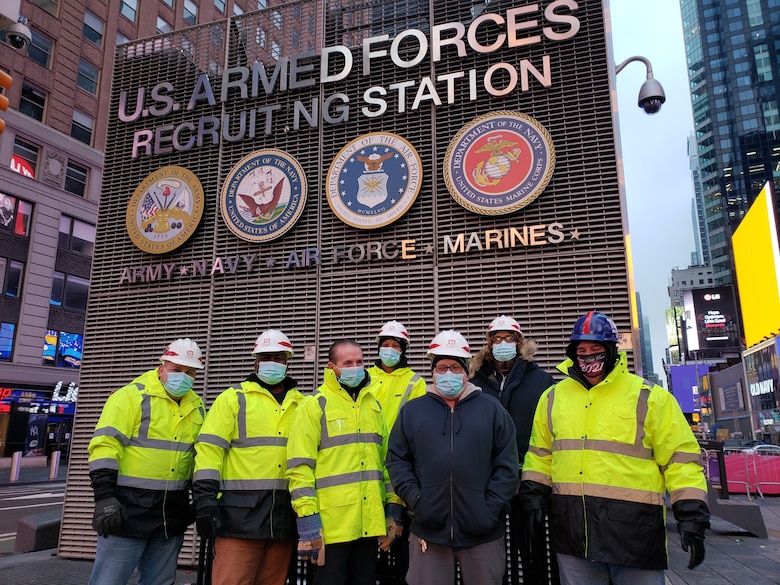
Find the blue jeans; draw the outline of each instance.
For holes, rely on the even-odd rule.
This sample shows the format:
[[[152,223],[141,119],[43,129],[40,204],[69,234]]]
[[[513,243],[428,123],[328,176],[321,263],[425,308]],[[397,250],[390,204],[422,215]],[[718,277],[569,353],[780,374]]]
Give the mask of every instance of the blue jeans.
[[[665,570],[658,570],[642,569],[613,564],[592,561],[579,557],[557,553],[561,585],[608,585],[612,583],[616,585],[665,585]]]
[[[136,538],[111,535],[106,538],[98,537],[97,552],[89,585],[126,585],[137,566],[139,574],[138,585],[173,585],[176,579],[177,565],[177,558],[184,539],[184,534],[167,539],[163,537],[149,538]]]

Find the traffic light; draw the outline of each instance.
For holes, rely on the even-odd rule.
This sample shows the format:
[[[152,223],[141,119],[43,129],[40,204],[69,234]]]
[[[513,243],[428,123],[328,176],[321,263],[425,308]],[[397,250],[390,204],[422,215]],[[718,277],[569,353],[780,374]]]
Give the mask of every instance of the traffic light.
[[[7,73],[0,70],[0,110],[4,111],[8,109],[9,101],[6,94],[12,84],[12,77]],[[5,121],[0,118],[0,134],[5,130]]]

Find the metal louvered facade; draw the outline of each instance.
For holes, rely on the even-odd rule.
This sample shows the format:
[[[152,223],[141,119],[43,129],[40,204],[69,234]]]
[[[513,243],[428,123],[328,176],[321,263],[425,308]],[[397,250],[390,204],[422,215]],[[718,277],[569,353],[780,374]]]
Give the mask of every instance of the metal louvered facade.
[[[631,359],[632,311],[625,214],[613,116],[614,71],[605,24],[607,2],[562,0],[471,3],[454,0],[399,2],[378,1],[293,2],[118,47],[79,393],[59,554],[73,559],[94,557],[95,535],[91,527],[92,499],[87,470],[87,444],[107,395],[156,364],[165,345],[179,336],[195,339],[206,354],[206,368],[195,384],[209,405],[217,394],[249,373],[253,340],[264,328],[281,328],[292,340],[296,353],[289,370],[306,392],[320,384],[330,342],[339,337],[354,337],[364,345],[367,362],[376,358],[374,335],[385,321],[398,318],[411,332],[410,364],[421,373],[429,372],[424,356],[428,341],[441,329],[455,328],[465,335],[475,352],[483,345],[485,328],[497,314],[512,315],[538,344],[537,362],[552,373],[561,359],[572,325],[583,312],[595,308],[610,315],[624,334]],[[557,155],[550,183],[530,205],[506,215],[482,215],[463,208],[448,192],[441,163],[454,136],[475,118],[494,111],[518,111],[538,121],[550,135]],[[331,211],[325,193],[326,175],[333,160],[349,141],[374,132],[396,133],[415,147],[422,162],[421,190],[410,211],[388,226],[370,230],[348,226]],[[309,193],[302,215],[293,228],[277,239],[257,243],[240,239],[227,228],[219,210],[223,184],[234,165],[245,156],[262,149],[280,149],[296,159],[305,173]],[[152,172],[170,165],[182,166],[198,177],[205,195],[204,215],[191,239],[169,254],[143,253],[129,238],[125,223],[126,209],[136,187]],[[462,23],[467,31],[475,16],[493,13],[475,30],[474,41],[487,47],[506,29],[508,14],[519,24],[514,34],[529,41],[480,54],[466,46],[465,57],[445,48],[441,60],[433,62],[429,53],[413,67],[400,67],[388,57],[371,59],[370,75],[361,75],[362,39],[388,34],[372,47],[385,50],[401,32],[417,28],[427,40],[436,24]],[[313,71],[300,76],[318,80],[322,47],[348,46],[356,59],[347,79],[242,98],[234,87],[220,103],[224,71],[257,63],[272,73],[278,57],[312,51]],[[218,141],[164,153],[132,155],[135,132],[197,123],[206,116],[228,121],[228,135],[238,136],[240,112],[256,111],[256,136],[233,141],[220,134]],[[549,84],[530,74],[528,86],[498,97],[486,91],[481,82],[491,65],[528,63],[541,72],[549,58]],[[504,247],[486,246],[485,232],[561,224],[562,241]],[[147,93],[163,80],[171,84],[170,97],[180,106],[161,116],[142,115],[127,123],[119,119],[121,95],[125,113],[134,109],[139,88]],[[302,115],[296,128],[293,113],[297,105],[323,104],[337,92],[349,97],[349,120],[334,122],[317,115],[313,126]],[[362,114],[366,89],[386,88],[387,112],[373,118]],[[431,78],[444,103],[412,107],[419,80]],[[476,70],[475,99],[466,83],[454,84],[452,104],[441,76]],[[201,75],[206,73],[216,101],[186,108]],[[182,562],[195,562],[196,552],[190,532],[181,555]],[[407,41],[398,45],[399,58],[410,62],[417,48]],[[464,233],[464,249],[453,253],[444,243]],[[402,108],[394,85],[412,81]],[[500,70],[493,79],[497,87],[511,82]],[[276,106],[266,135],[264,111]],[[575,20],[579,30],[560,41],[554,36],[571,30]],[[403,241],[413,241],[406,257],[400,252]],[[167,274],[161,265],[176,266]]]

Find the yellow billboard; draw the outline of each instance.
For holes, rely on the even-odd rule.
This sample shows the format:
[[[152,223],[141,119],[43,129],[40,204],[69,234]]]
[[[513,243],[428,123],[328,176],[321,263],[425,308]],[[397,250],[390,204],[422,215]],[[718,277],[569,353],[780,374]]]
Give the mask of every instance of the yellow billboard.
[[[746,214],[733,236],[732,242],[746,346],[750,347],[775,334],[780,328],[780,257],[775,210],[771,185],[767,183]]]

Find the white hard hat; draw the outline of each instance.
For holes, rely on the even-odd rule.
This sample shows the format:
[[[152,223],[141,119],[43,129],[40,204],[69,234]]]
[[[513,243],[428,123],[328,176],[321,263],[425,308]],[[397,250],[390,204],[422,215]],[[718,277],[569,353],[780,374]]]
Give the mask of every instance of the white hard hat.
[[[405,326],[397,320],[391,320],[384,324],[376,337],[376,342],[379,343],[382,338],[394,338],[404,342],[405,346],[408,347],[410,342],[410,336]]]
[[[161,361],[167,361],[187,367],[193,367],[199,369],[204,369],[202,353],[200,349],[196,343],[188,338],[178,339],[169,345],[161,357]]]
[[[262,353],[286,352],[289,359],[294,355],[291,342],[287,336],[279,330],[270,329],[262,333],[256,340],[252,353],[254,355]]]
[[[519,324],[516,320],[507,316],[503,315],[494,319],[489,326],[486,334],[488,338],[494,333],[500,331],[510,331],[518,333],[522,336],[523,334]]]
[[[469,344],[461,334],[454,330],[445,330],[436,335],[430,343],[426,357],[432,359],[436,356],[448,356],[468,359],[471,357]]]

